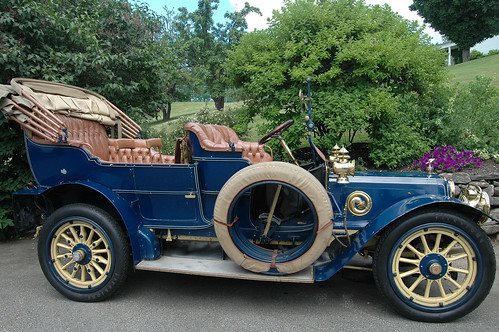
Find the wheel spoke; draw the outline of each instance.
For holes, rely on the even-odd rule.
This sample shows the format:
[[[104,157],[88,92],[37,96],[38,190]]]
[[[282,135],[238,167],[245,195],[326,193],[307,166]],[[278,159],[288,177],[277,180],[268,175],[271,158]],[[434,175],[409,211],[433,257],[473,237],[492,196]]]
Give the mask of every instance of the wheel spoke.
[[[97,262],[93,261],[91,261],[90,264],[98,271],[100,275],[104,274],[104,270],[102,270],[102,269]]]
[[[463,286],[461,285],[450,276],[448,275],[444,276],[443,278],[452,284],[458,289],[459,289]]]
[[[419,268],[415,268],[413,269],[408,271],[400,274],[399,277],[402,279],[406,277],[414,274],[419,273]]]
[[[64,233],[60,233],[61,237],[65,239],[67,243],[68,242],[71,246],[74,246],[75,244],[74,240],[69,237],[69,236]],[[70,248],[69,250],[71,250]],[[58,244],[59,246],[59,243]]]
[[[81,273],[80,278],[80,279],[82,282],[86,282],[86,268],[85,270],[84,266],[80,266]]]
[[[108,264],[108,260],[102,257],[103,256],[97,256],[97,255],[93,257],[93,260],[99,263]]]
[[[95,254],[100,254],[104,253],[109,255],[109,250],[104,248],[105,249],[98,249],[92,250],[92,253]]]
[[[443,256],[446,256],[452,248],[456,245],[458,241],[457,240],[453,240],[442,252],[439,253]]]
[[[81,243],[85,243],[87,238],[86,227],[82,225],[80,225],[80,241]]]
[[[420,275],[416,280],[411,286],[409,289],[410,292],[411,290],[411,292],[425,279],[423,275]]]
[[[80,265],[79,264],[75,264],[73,268],[73,270],[71,274],[71,276],[73,279],[80,268]]]
[[[469,257],[468,256],[466,253],[462,253],[462,254],[450,257],[447,258],[447,261],[450,262],[451,262],[465,258]]]
[[[424,296],[425,298],[429,298],[430,296],[431,287],[433,283],[433,280],[427,279],[427,284],[426,284]]]
[[[439,252],[439,250],[441,239],[442,234],[441,233],[437,233],[435,240],[435,242],[432,252],[437,253]]]
[[[100,238],[98,239],[89,245],[93,245],[92,246],[94,245],[94,247],[97,247],[103,240],[104,239]]]
[[[57,243],[56,246],[62,248],[63,248],[71,252],[72,251],[72,247],[68,245],[61,243]]]
[[[425,234],[422,234],[420,237],[421,241],[423,245],[424,250],[424,254],[427,255],[430,251],[428,244],[426,240]]]
[[[86,245],[90,246],[91,242],[92,244],[93,237],[95,233],[94,229],[91,229],[91,230],[89,234],[85,243]]]
[[[89,265],[87,266],[88,270],[89,271],[87,271],[92,281],[94,281],[98,278],[95,275],[95,271],[93,267],[94,266]]]
[[[406,263],[418,266],[420,261],[419,259],[412,259],[401,257],[399,261],[403,263]]]
[[[442,280],[440,279],[439,279],[435,281],[437,284],[440,291],[442,297],[445,297],[446,295],[445,291],[442,284]]]
[[[424,253],[422,253],[415,248],[410,244],[406,244],[408,245],[406,247],[421,259],[422,258],[425,256]]]
[[[453,272],[461,273],[466,274],[470,273],[469,272],[469,271],[464,269],[458,268],[451,266],[449,266],[448,271]]]
[[[74,264],[74,262],[75,261],[71,260],[68,262],[63,266],[62,265],[62,270],[66,270],[70,265]]]
[[[79,239],[78,235],[77,235],[76,231],[72,225],[70,228],[69,226],[69,229],[72,235],[73,235],[74,241],[76,243],[80,242]]]

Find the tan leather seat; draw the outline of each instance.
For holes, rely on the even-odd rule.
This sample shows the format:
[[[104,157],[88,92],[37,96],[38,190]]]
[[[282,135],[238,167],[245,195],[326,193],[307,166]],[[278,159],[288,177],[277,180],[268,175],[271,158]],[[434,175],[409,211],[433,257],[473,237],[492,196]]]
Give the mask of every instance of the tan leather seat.
[[[116,139],[108,138],[106,131],[103,125],[98,122],[59,114],[55,114],[65,125],[67,129],[67,144],[84,148],[92,155],[103,161],[117,163],[157,164],[171,164],[175,163],[175,156],[162,155],[160,151],[162,144],[161,139],[157,138],[153,139]],[[44,143],[51,143],[44,139],[33,137],[37,142]]]
[[[241,141],[235,132],[230,128],[226,126],[194,123],[190,122],[184,125],[184,129],[187,131],[193,132],[197,137],[203,149],[209,151],[223,151],[227,152],[234,151],[242,153],[242,157],[250,160],[253,164],[261,162],[272,161],[273,159],[271,150],[268,146],[260,144],[256,142],[249,142]],[[269,149],[270,155],[265,149],[265,148]]]

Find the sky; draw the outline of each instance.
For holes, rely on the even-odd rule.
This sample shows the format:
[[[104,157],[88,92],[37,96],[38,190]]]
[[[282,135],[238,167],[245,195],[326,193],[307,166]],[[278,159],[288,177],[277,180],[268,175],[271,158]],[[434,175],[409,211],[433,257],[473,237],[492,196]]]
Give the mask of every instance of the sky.
[[[272,17],[272,10],[279,10],[283,4],[283,0],[219,0],[219,7],[214,16],[215,21],[223,22],[223,16],[225,12],[230,11],[239,10],[244,7],[244,3],[247,2],[251,5],[260,9],[262,13],[262,17],[253,13],[247,16],[248,28],[249,32],[255,29],[265,29],[267,26],[267,18]],[[416,20],[420,25],[424,24],[422,17],[418,16],[416,12],[410,11],[408,7],[412,4],[413,0],[364,0],[367,5],[382,5],[387,3],[394,12],[398,12],[401,16],[412,21]],[[197,9],[198,0],[136,0],[136,2],[144,2],[149,4],[150,8],[160,14],[164,14],[164,6],[175,10],[181,7],[186,7],[190,13]],[[499,49],[499,35],[474,47],[480,51],[486,53],[491,49]],[[432,37],[434,43],[442,43],[442,36],[428,25],[426,25],[425,32]]]

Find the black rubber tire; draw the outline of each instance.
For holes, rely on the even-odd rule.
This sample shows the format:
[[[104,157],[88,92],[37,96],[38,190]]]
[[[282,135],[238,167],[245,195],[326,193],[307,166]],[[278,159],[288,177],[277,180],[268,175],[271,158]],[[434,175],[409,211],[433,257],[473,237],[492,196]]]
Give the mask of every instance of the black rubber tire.
[[[127,237],[118,223],[107,213],[103,210],[94,206],[85,204],[70,204],[57,209],[47,220],[40,233],[38,244],[38,255],[41,268],[48,281],[59,292],[70,299],[83,302],[94,302],[103,300],[115,293],[125,280],[130,269],[131,259]],[[71,276],[70,271],[74,271],[75,275]],[[75,257],[82,259],[77,262]],[[74,251],[80,251],[79,256]]]
[[[443,211],[435,211],[418,214],[390,225],[381,236],[375,251],[373,263],[373,272],[376,286],[394,308],[403,315],[413,320],[428,322],[448,322],[464,316],[479,306],[488,294],[494,282],[496,267],[495,255],[490,240],[482,229],[475,223],[461,215]],[[468,272],[463,274],[463,281],[457,279],[458,272],[454,272],[453,264],[462,259]],[[460,260],[444,251],[452,248],[462,248]],[[408,248],[409,244],[419,252],[421,256]],[[452,286],[451,277],[459,286]],[[419,248],[424,248],[426,243],[426,250],[414,247],[420,242]],[[433,289],[445,284],[449,292],[444,287]],[[423,285],[428,290],[423,292]],[[409,283],[415,278],[414,284]],[[456,245],[450,245],[454,240]],[[413,253],[414,259],[409,257]],[[422,279],[418,283],[417,277]],[[412,290],[410,286],[416,286]],[[438,240],[439,246],[435,245]],[[406,262],[412,260],[416,262]]]

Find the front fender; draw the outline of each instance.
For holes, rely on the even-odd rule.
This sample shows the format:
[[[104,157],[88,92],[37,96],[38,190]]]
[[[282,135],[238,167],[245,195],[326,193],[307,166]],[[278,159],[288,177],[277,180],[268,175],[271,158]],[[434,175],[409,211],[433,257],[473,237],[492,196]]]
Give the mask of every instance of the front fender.
[[[133,207],[133,202],[128,201],[107,187],[90,181],[76,181],[52,187],[44,192],[43,195],[48,196],[68,186],[81,186],[91,190],[108,201],[116,211],[122,220],[128,234],[132,251],[133,259],[135,265],[144,259],[152,260],[158,258],[160,254],[159,240],[150,230],[143,226],[143,223]]]
[[[402,217],[412,212],[425,208],[437,207],[457,211],[467,214],[474,220],[478,220],[483,214],[483,212],[467,205],[456,199],[443,196],[427,195],[410,198],[400,201],[386,209],[381,213],[366,226],[352,242],[352,244],[338,255],[333,261],[315,267],[315,281],[323,281],[328,279],[346,265],[361,249],[371,238],[377,234],[386,226],[392,223]]]

